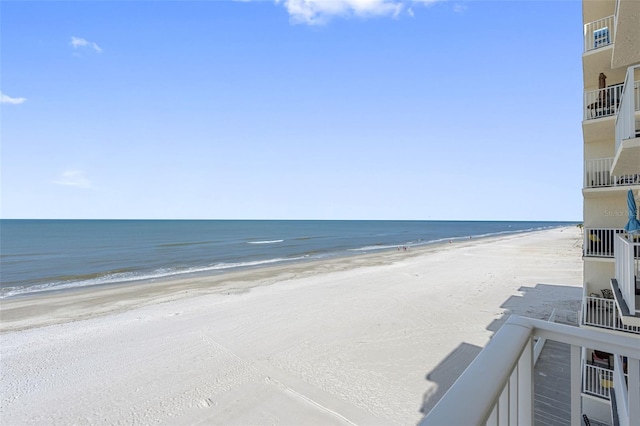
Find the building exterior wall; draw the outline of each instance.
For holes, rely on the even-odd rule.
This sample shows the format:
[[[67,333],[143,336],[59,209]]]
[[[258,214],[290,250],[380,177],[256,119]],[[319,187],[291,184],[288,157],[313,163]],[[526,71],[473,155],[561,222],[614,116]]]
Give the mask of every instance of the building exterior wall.
[[[587,228],[623,228],[628,220],[627,193],[624,189],[612,190],[607,190],[606,188],[602,190],[598,190],[597,196],[588,196],[584,198],[584,226]]]
[[[599,74],[605,73],[607,87],[623,83],[629,66],[640,62],[640,1],[632,0],[583,0],[583,21],[586,37],[592,23],[616,14],[615,19],[615,28],[609,28],[612,44],[597,49],[585,51],[583,55],[583,85],[585,93],[599,89]],[[583,223],[586,228],[623,228],[628,221],[627,192],[630,187],[620,186],[586,188],[589,182],[585,182],[583,210]],[[584,139],[583,159],[586,176],[587,160],[610,158],[616,157],[615,128],[616,119],[615,115],[599,118],[590,117],[585,105],[585,118],[583,122],[583,133]],[[613,276],[613,263],[605,268],[602,260],[584,257],[584,284],[605,288],[609,286],[609,281]],[[635,194],[639,194],[638,184],[631,187]],[[640,163],[636,172],[640,175]]]
[[[606,259],[608,260],[596,260],[588,262],[585,262],[584,271],[584,295],[588,296],[592,293],[597,293],[601,296],[601,290],[610,288],[608,281],[613,275],[615,269],[613,260]]]
[[[595,231],[594,240],[590,240],[588,230],[592,228],[624,228],[628,220],[627,193],[632,188],[637,200],[640,193],[640,184],[628,184],[622,179],[623,184],[611,184],[612,176],[604,184],[596,182],[602,175],[601,169],[588,168],[589,160],[610,159],[620,155],[616,146],[616,121],[620,106],[598,106],[600,113],[593,114],[598,101],[619,89],[615,86],[624,83],[628,67],[640,63],[640,0],[583,0],[583,19],[585,38],[585,51],[582,56],[583,68],[584,107],[583,132],[583,152],[585,184],[583,191],[583,222],[585,229],[585,251],[583,273],[583,296],[602,295],[601,290],[611,289],[611,280],[616,274],[615,260],[608,252],[606,257],[601,253],[595,254],[599,236],[605,235],[605,230]],[[589,396],[582,395],[581,411],[590,418],[608,424],[612,422],[611,407],[608,401]],[[611,44],[598,47],[595,32],[605,27],[609,33]],[[631,167],[633,173],[640,174],[640,162],[635,169]],[[603,91],[601,73],[606,76],[605,87]],[[582,309],[588,309],[588,303],[584,303]]]

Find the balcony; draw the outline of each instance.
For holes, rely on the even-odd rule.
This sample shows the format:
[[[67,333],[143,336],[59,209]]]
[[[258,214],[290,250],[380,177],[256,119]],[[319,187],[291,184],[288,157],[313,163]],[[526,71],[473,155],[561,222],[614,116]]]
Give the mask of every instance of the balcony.
[[[606,88],[589,91],[585,92],[584,97],[584,120],[588,120],[606,117],[616,115],[620,106],[623,90],[623,84],[618,84],[616,85],[612,85]]]
[[[570,395],[571,426],[581,425],[584,363],[581,363],[583,347],[614,354],[614,373],[604,378],[611,383],[600,383],[601,387],[607,386],[609,396],[614,396],[616,415],[622,424],[640,424],[640,347],[637,336],[570,326],[533,319],[512,316],[496,333],[486,346],[420,424],[425,425],[455,424],[460,425],[534,425],[533,410],[533,389],[536,378],[533,373],[534,360],[532,342],[535,337],[570,344],[570,385],[567,391]],[[624,375],[623,357],[626,357],[627,376]],[[594,386],[586,389],[595,392],[598,388]]]
[[[623,228],[585,228],[584,231],[583,252],[583,256],[588,257],[613,258],[615,250],[614,238],[618,234],[626,233]]]
[[[626,401],[628,397],[628,368],[626,358],[615,355],[604,353],[607,358],[608,365],[591,362],[583,362],[582,381],[583,385],[582,392],[583,394],[609,401],[611,401],[610,410],[615,412],[615,417],[619,420],[617,424],[631,424],[628,415],[628,407],[623,403],[621,407],[615,398],[616,394],[621,401]],[[598,352],[592,350],[592,354]]]
[[[612,15],[584,25],[584,52],[587,52],[605,47],[610,45],[613,43],[615,31],[614,25],[615,19],[613,15]]]
[[[611,173],[617,175],[638,173],[640,168],[640,80],[640,65],[628,68],[622,92],[615,122],[615,150],[616,154],[611,169]]]
[[[610,393],[611,385],[613,382],[613,371],[614,370],[590,364],[585,362],[583,365],[583,385],[582,392],[586,394],[609,400],[610,400]]]
[[[610,173],[613,163],[614,157],[605,158],[586,160],[584,170],[584,188],[618,187],[634,185],[640,185],[640,169],[637,173],[618,176],[612,176]]]
[[[627,325],[640,327],[640,238],[632,239],[632,237],[625,235],[616,235],[614,243],[615,259],[615,277],[611,283],[613,292],[622,321]]]
[[[608,294],[610,298],[601,297],[597,294],[593,293],[589,296],[583,298],[582,311],[582,325],[627,332],[636,334],[640,334],[640,327],[627,325],[623,323],[616,306],[616,302],[610,289],[604,289],[603,294]]]

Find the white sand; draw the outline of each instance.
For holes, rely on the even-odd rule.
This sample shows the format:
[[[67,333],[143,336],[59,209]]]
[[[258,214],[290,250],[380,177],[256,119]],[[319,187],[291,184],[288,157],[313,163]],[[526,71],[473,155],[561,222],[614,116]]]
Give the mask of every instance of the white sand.
[[[416,424],[460,374],[510,313],[546,319],[553,308],[577,309],[581,293],[582,271],[580,230],[572,227],[482,240],[474,240],[408,252],[396,252],[166,283],[156,290],[125,287],[2,302],[1,366],[1,424],[34,424]]]

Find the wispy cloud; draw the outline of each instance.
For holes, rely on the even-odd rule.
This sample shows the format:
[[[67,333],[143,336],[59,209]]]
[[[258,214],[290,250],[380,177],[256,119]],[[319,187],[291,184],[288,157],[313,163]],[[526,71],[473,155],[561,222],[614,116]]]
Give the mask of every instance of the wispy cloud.
[[[85,39],[77,37],[72,36],[69,44],[76,50],[85,48],[92,49],[96,52],[98,53],[102,53],[102,50],[95,42],[91,42]]]
[[[1,92],[0,93],[0,103],[5,104],[13,104],[15,105],[24,103],[27,99],[22,97],[16,98],[11,97]]]
[[[67,170],[62,172],[59,178],[52,183],[60,185],[76,187],[81,188],[92,188],[92,183],[86,176],[84,171],[78,170]]]
[[[466,5],[456,4],[453,8],[454,12],[459,13],[461,13],[467,10],[467,6]]]
[[[319,25],[327,23],[332,17],[357,17],[361,18],[376,17],[398,17],[400,14],[405,13],[410,16],[414,16],[415,11],[410,7],[415,4],[427,4],[434,3],[442,0],[274,0],[276,4],[282,4],[287,10],[293,23],[299,23],[313,25]]]

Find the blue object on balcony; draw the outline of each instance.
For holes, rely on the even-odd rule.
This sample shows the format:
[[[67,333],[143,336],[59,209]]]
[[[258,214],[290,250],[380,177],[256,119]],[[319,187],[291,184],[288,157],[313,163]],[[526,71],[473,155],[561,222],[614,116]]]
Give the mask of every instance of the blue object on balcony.
[[[632,190],[628,190],[628,214],[629,220],[627,224],[624,228],[629,234],[640,234],[640,221],[638,221],[637,216],[638,212]]]
[[[609,35],[609,31],[608,27],[605,27],[594,31],[594,48],[605,46],[610,44]]]

